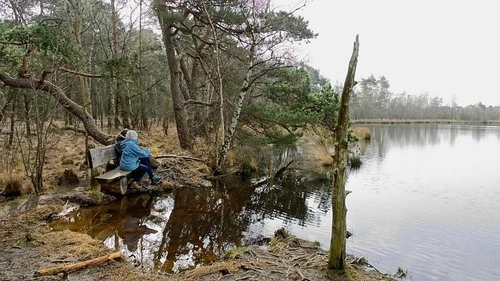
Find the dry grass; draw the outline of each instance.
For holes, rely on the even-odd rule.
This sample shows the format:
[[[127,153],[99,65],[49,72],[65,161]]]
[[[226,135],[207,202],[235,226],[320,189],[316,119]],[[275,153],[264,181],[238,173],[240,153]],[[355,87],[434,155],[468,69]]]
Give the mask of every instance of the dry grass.
[[[312,145],[308,147],[308,153],[313,159],[312,163],[313,163],[322,167],[330,167],[333,163],[333,157],[332,159],[333,151],[333,145],[330,140],[323,138],[318,138],[314,140]]]
[[[59,187],[61,176],[68,170],[74,171],[80,179],[80,184],[85,186],[89,181],[89,176],[85,162],[85,138],[82,134],[69,131],[58,131],[50,136],[46,153],[45,164],[43,171],[43,182],[44,188],[41,193],[50,193],[56,191]],[[25,172],[21,156],[20,149],[28,149],[24,146],[20,146],[15,144],[11,147],[6,145],[6,139],[0,139],[0,153],[6,156],[1,159],[0,164],[1,177],[0,178],[0,189],[15,187],[22,192],[15,194],[24,194],[32,192],[31,182],[24,176]],[[142,146],[152,148],[157,148],[155,155],[173,154],[182,155],[190,154],[179,148],[177,137],[175,129],[169,131],[169,135],[165,136],[161,127],[154,127],[147,131],[139,131],[139,137]],[[115,129],[109,130],[103,129],[110,135],[115,135],[119,133],[120,129]],[[89,138],[89,144],[102,145]],[[172,124],[171,128],[176,128]]]
[[[109,254],[109,250],[99,241],[93,239],[88,235],[67,230],[61,231],[54,231],[47,225],[45,220],[49,215],[62,211],[64,203],[58,202],[27,210],[18,214],[0,215],[0,263],[5,270],[0,270],[0,280],[32,280],[33,273],[38,270],[51,267],[71,264]],[[113,261],[74,272],[69,274],[69,280],[143,280],[147,281],[158,280],[165,280],[165,276],[159,276],[151,274],[146,275],[136,271],[126,262]],[[61,276],[55,277],[41,277],[36,280],[61,280]]]
[[[313,243],[303,241],[294,237],[276,237],[268,249],[251,247],[238,254],[231,260],[197,268],[173,276],[159,275],[150,273],[144,274],[136,271],[131,264],[124,262],[111,262],[69,274],[69,280],[245,280],[335,280],[339,281],[354,280],[389,280],[374,271],[363,273],[363,267],[348,266],[358,273],[331,275],[326,269],[326,253]],[[46,221],[50,214],[59,213],[63,208],[63,202],[58,201],[53,204],[45,205],[39,204],[34,208],[23,207],[24,212],[11,215],[7,209],[0,209],[0,263],[6,270],[0,271],[0,280],[20,280],[31,279],[36,270],[57,265],[64,265],[101,256],[110,252],[104,245],[85,234],[68,231],[55,231],[49,228]],[[60,142],[48,151],[48,160],[44,176],[50,187],[57,191],[57,177],[66,169],[78,170],[84,160],[85,142],[83,136],[65,132],[58,135]],[[191,184],[202,177],[207,168],[203,163],[177,158],[167,158],[162,166],[166,181],[172,185],[182,183]],[[158,147],[158,154],[171,154],[184,155],[189,154],[178,147],[177,137],[174,132],[164,137],[162,129],[154,129],[148,132],[140,132],[139,136],[145,147]],[[252,149],[243,148],[231,157],[233,164],[247,157],[258,159]],[[315,146],[327,160],[319,160],[321,165],[330,161],[330,143],[318,141]],[[247,165],[256,167],[258,162],[251,159]],[[84,178],[86,171],[79,171]],[[50,278],[42,280],[60,280]],[[348,276],[358,276],[353,279]]]
[[[238,146],[228,153],[227,162],[233,169],[239,172],[251,173],[252,172],[258,171],[259,167],[259,158],[257,149],[255,147],[245,146]]]
[[[350,130],[353,135],[357,137],[361,140],[370,140],[371,138],[371,132],[369,128],[365,127],[351,127]]]

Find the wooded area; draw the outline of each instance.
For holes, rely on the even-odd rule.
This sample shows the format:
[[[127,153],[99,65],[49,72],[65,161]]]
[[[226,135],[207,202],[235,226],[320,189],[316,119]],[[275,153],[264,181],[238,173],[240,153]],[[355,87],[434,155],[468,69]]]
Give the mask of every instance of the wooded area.
[[[274,10],[268,1],[157,1],[135,4],[126,1],[96,2],[76,0],[72,1],[34,1],[4,2],[2,6],[6,12],[0,25],[0,51],[2,55],[0,78],[4,86],[2,90],[2,123],[10,122],[9,134],[14,135],[15,125],[24,122],[28,134],[34,126],[32,119],[40,120],[42,129],[50,121],[63,121],[65,126],[83,127],[87,133],[99,143],[106,144],[110,142],[109,131],[126,125],[145,130],[154,123],[162,124],[167,131],[168,122],[175,121],[180,147],[192,151],[195,137],[203,139],[214,156],[212,165],[216,171],[224,168],[226,158],[238,134],[245,140],[249,134],[273,142],[296,138],[301,133],[297,131],[326,117],[325,111],[335,110],[338,95],[330,88],[315,93],[311,89],[310,69],[295,58],[291,47],[296,42],[306,41],[316,36],[307,26],[307,21],[291,12]],[[33,106],[49,102],[53,103],[42,112],[34,113]]]

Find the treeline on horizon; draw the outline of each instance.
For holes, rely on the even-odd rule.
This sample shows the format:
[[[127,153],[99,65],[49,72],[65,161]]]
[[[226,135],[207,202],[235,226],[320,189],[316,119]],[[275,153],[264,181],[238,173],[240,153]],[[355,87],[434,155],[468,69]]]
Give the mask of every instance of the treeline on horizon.
[[[489,121],[500,120],[500,106],[486,106],[480,102],[476,104],[464,106],[460,106],[453,100],[450,105],[446,105],[441,97],[434,97],[426,93],[417,95],[413,95],[405,93],[395,93],[391,91],[389,81],[383,76],[377,78],[372,75],[369,78],[360,78],[351,98],[350,111],[352,119],[378,119],[429,120],[479,121]]]

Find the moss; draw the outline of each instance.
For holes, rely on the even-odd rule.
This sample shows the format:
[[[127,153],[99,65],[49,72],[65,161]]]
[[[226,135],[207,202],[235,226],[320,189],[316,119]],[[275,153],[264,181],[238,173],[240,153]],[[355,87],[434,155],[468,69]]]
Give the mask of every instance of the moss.
[[[230,249],[227,253],[226,251],[225,256],[224,254],[225,259],[235,259],[242,254],[250,251],[250,248],[248,247],[237,247],[232,249]]]

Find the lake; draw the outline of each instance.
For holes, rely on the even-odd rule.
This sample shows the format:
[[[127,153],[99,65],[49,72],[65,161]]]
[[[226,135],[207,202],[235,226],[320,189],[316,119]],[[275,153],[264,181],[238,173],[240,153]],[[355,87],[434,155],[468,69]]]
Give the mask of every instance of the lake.
[[[351,173],[347,185],[353,192],[348,198],[348,226],[354,234],[348,241],[348,251],[356,255],[363,255],[377,267],[387,271],[400,267],[407,269],[414,280],[499,280],[500,274],[500,163],[497,158],[500,153],[500,127],[483,126],[431,125],[411,125],[370,126],[373,135],[371,143],[363,148],[363,166],[357,171]]]
[[[423,281],[498,280],[500,273],[500,161],[496,160],[500,152],[500,127],[426,124],[402,125],[368,125],[372,133],[371,141],[360,145],[362,164],[359,169],[349,171],[346,189],[353,191],[347,198],[347,227],[353,234],[347,241],[347,253],[363,257],[382,272],[395,273],[399,267],[407,271],[411,280]],[[294,163],[291,167],[298,172],[277,183],[259,184],[257,179],[243,181],[234,176],[216,184],[213,188],[183,188],[161,197],[145,195],[125,197],[110,205],[91,208],[82,208],[70,215],[65,222],[59,222],[53,226],[84,232],[104,242],[108,247],[121,250],[137,266],[145,270],[176,272],[216,260],[232,247],[258,242],[282,226],[301,238],[320,242],[323,248],[329,248],[331,224],[331,183],[323,177],[301,172],[308,144],[303,143],[294,149],[282,150],[272,147],[265,148],[261,162],[276,170],[293,159]]]

